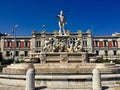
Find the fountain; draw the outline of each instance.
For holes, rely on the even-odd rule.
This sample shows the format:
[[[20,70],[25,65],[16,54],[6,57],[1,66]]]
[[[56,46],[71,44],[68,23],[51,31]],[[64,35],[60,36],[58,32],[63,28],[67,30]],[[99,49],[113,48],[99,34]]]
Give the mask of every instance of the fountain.
[[[31,53],[29,57],[27,58],[25,58],[26,63],[21,63],[8,65],[7,67],[3,68],[3,74],[25,75],[28,69],[30,68],[34,68],[35,69],[36,81],[35,79],[36,86],[45,86],[51,88],[68,89],[80,89],[83,85],[83,88],[87,88],[91,86],[92,86],[90,81],[91,79],[92,78],[88,76],[92,74],[92,70],[95,68],[97,68],[100,72],[102,74],[114,74],[119,73],[120,67],[118,67],[113,63],[107,63],[105,64],[101,63],[97,63],[101,61],[102,61],[102,57],[100,57],[96,56],[93,52],[88,52],[84,50],[82,42],[82,34],[80,30],[78,33],[78,37],[73,44],[73,42],[70,42],[71,36],[69,31],[64,29],[65,24],[63,12],[62,10],[60,13],[60,15],[56,16],[60,19],[59,22],[59,27],[60,27],[59,31],[55,31],[52,37],[53,38],[46,38],[44,29],[41,33],[42,43],[41,50],[40,48],[41,52],[38,53],[34,52],[31,48]],[[18,81],[22,79],[23,81],[21,82],[25,83],[23,76],[19,77],[19,78],[15,76],[11,76],[13,80],[14,79],[19,79]],[[79,76],[83,74],[83,78]],[[33,32],[33,36],[35,33],[36,32]],[[24,86],[22,83],[21,86]],[[5,82],[5,80],[2,81]]]

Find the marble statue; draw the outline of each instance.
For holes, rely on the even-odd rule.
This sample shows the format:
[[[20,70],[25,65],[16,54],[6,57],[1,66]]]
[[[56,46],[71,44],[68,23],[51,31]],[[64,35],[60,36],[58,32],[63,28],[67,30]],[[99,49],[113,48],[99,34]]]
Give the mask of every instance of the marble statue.
[[[68,44],[67,52],[73,52],[73,46],[72,42],[69,46]]]
[[[45,52],[49,52],[52,51],[52,45],[51,38],[47,39],[45,41],[45,47],[44,45],[43,49]]]
[[[58,30],[57,32],[55,29],[54,34],[55,37],[59,35]]]
[[[62,29],[63,31],[65,36],[66,32],[65,29],[64,25],[65,27],[65,21],[66,23],[65,18],[64,14],[63,16],[63,11],[60,11],[60,15],[57,15],[58,19],[59,17],[59,22],[58,22],[60,30],[59,28],[59,35],[62,35]]]
[[[77,39],[75,42],[74,51],[76,52],[80,52],[82,49],[81,43],[80,39]]]
[[[82,31],[80,29],[78,32],[78,37],[82,37]]]
[[[54,44],[51,46],[53,46],[53,50],[51,51],[56,52],[65,52],[65,43],[62,43],[57,41],[52,43]]]
[[[70,35],[70,31],[68,30],[66,30],[66,35],[69,36]]]

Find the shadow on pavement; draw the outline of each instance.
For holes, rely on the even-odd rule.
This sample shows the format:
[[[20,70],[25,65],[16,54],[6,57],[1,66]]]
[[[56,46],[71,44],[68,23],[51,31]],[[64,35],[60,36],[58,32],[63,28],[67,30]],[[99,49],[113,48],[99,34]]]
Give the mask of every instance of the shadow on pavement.
[[[109,88],[108,86],[102,86],[102,90],[105,90]]]
[[[35,90],[38,90],[47,88],[47,86],[39,86],[41,87],[36,87]]]

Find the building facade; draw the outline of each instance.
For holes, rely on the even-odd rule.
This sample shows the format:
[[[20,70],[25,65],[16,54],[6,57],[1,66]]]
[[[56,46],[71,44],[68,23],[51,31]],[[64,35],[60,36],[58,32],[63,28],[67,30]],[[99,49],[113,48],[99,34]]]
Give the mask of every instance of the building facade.
[[[116,34],[112,34],[112,36],[94,36],[93,39],[94,52],[98,55],[103,55],[101,56],[108,57],[110,59],[116,59],[118,57],[119,59],[120,53],[120,34],[118,33],[114,33]]]
[[[3,36],[1,39],[1,51],[3,54],[4,59],[6,57],[13,58],[15,52],[16,57],[20,58],[22,56],[23,57],[24,56],[28,56],[31,50],[30,48],[31,46],[30,47],[31,43],[31,36],[16,36],[16,40],[15,41],[13,36]],[[15,46],[16,44],[16,48]]]
[[[48,44],[45,43],[50,41],[53,49],[54,42],[56,39],[57,30],[52,33],[48,33],[44,31],[46,30],[42,30],[41,32],[32,31],[32,35],[30,36],[16,36],[15,41],[13,36],[2,36],[1,38],[0,45],[2,54],[3,52],[3,57],[10,57],[12,58],[15,52],[16,57],[20,58],[21,56],[26,57],[30,56],[31,53],[38,53],[43,52],[48,45]],[[91,30],[87,30],[87,32],[83,32],[80,30],[77,31],[79,32],[74,33],[67,31],[67,33],[69,36],[67,39],[66,43],[65,43],[67,48],[68,47],[72,44],[72,47],[74,47],[77,40],[80,40],[80,44],[84,52],[94,53],[101,56],[113,58],[119,57],[120,53],[120,34],[118,33],[116,33],[111,36],[93,36]],[[47,52],[51,52],[53,51],[47,50]],[[15,46],[16,44],[16,48]],[[48,48],[50,48],[49,46]]]

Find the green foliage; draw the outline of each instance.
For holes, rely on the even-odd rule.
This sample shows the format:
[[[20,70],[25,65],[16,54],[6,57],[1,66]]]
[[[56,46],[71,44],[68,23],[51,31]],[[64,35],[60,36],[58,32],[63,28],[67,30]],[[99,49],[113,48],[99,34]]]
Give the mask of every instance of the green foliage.
[[[112,61],[115,62],[113,63],[120,64],[120,60],[115,59],[115,60]]]
[[[24,63],[26,61],[22,60],[20,61],[18,60],[14,62],[17,63]]]
[[[13,63],[14,63],[14,61],[13,59],[9,59],[7,60],[2,60],[1,64],[4,65],[9,65]],[[26,61],[22,60],[20,61],[18,60],[16,61],[15,62],[16,63],[24,63]]]
[[[102,63],[110,63],[111,60],[107,59],[104,59],[103,58]],[[120,64],[120,60],[116,59],[111,61],[113,61],[113,63],[118,64]]]
[[[120,81],[117,81],[116,84],[120,84]]]
[[[13,59],[9,59],[7,60],[2,60],[1,64],[2,62],[2,65],[9,65],[15,61]]]
[[[0,67],[0,74],[2,71],[2,67]]]
[[[103,63],[109,63],[111,61],[107,59],[103,59],[102,62]]]

